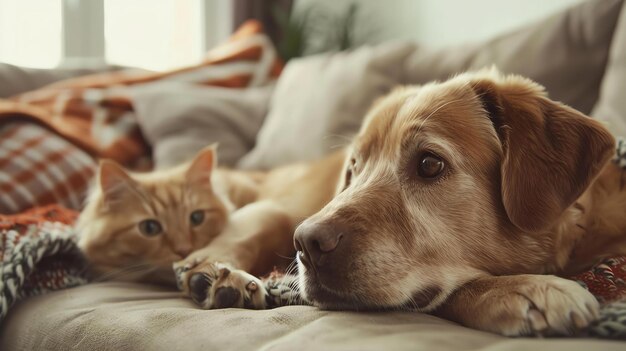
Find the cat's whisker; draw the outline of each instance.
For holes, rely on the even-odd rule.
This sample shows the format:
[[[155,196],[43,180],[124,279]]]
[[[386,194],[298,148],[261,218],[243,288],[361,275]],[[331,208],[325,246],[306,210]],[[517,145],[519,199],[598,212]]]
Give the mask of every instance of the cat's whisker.
[[[111,271],[97,277],[93,282],[100,282],[107,281],[120,278],[125,276],[127,277],[137,273],[146,274],[152,272],[158,269],[154,264],[148,263],[142,263],[128,266]]]
[[[150,268],[146,268],[126,269],[122,269],[114,271],[98,277],[92,282],[101,282],[117,280],[126,277],[126,278],[133,277],[144,274],[150,272]]]
[[[324,135],[323,139],[326,140],[333,138],[337,138],[341,139],[346,142],[344,145],[347,145],[351,143],[353,138],[349,136],[338,134],[329,134],[325,136]]]

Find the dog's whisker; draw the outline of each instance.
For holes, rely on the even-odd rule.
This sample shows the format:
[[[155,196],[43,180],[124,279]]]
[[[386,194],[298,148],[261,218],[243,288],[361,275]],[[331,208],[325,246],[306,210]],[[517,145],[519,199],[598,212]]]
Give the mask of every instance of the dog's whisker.
[[[284,274],[279,280],[280,285],[284,285],[287,279],[289,279],[295,275],[293,274],[297,269],[297,265],[293,264],[290,264]]]
[[[411,311],[415,311],[419,310],[419,306],[415,301],[413,297],[406,293],[403,293],[404,297],[408,300],[407,301],[405,304],[405,308],[407,308]],[[407,303],[410,306],[406,306]]]
[[[276,252],[274,252],[275,255],[282,258],[291,260],[295,260],[296,256],[290,257],[292,256],[285,256],[280,254]]]

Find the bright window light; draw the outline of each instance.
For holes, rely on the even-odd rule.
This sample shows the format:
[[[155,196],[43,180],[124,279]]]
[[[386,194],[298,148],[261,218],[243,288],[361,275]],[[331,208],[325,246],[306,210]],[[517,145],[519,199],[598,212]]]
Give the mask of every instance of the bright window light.
[[[0,62],[8,63],[22,66],[40,68],[51,68],[56,66],[61,62],[62,54],[62,0],[0,0]]]
[[[201,0],[162,0],[158,1],[150,0],[104,0],[104,19],[106,50],[106,62],[128,66],[140,67],[155,70],[164,70],[198,62],[203,54],[203,9]]]

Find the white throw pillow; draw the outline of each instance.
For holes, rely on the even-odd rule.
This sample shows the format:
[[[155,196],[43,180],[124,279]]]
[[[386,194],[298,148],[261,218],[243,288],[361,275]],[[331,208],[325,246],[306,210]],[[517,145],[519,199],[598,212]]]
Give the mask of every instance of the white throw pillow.
[[[614,34],[610,51],[609,58],[600,90],[600,96],[598,101],[591,114],[591,116],[605,122],[610,131],[616,136],[622,137],[626,137],[626,30],[626,5],[623,5],[620,13],[620,17]]]
[[[267,169],[283,164],[319,158],[335,148],[348,144],[351,136],[357,131],[365,114],[374,100],[388,92],[401,81],[402,64],[405,59],[416,48],[411,43],[387,43],[376,46],[366,46],[353,51],[319,55],[290,61],[281,75],[271,99],[269,113],[257,137],[257,143],[254,149],[240,161],[239,167],[249,169]]]

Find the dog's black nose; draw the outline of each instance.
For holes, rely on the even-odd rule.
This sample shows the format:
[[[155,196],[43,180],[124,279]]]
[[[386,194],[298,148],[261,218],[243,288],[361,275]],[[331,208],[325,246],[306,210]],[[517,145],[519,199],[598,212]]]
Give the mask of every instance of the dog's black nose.
[[[296,230],[294,236],[294,244],[297,250],[303,253],[304,264],[311,263],[317,266],[322,266],[325,262],[325,256],[334,251],[338,246],[343,236],[343,232],[337,227],[330,224],[316,223],[311,223],[303,222]]]

